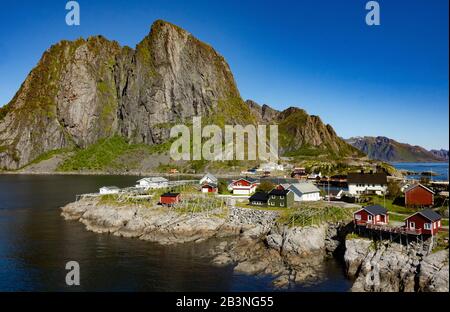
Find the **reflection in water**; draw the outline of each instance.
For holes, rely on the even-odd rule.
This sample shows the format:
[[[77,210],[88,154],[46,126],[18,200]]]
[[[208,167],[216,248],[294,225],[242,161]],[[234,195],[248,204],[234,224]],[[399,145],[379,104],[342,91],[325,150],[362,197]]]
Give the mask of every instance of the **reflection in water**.
[[[66,222],[60,215],[60,207],[74,200],[76,194],[95,192],[100,187],[106,185],[129,186],[135,183],[137,177],[121,176],[30,176],[0,175],[0,291],[152,291],[253,291],[272,290],[271,279],[234,274],[231,267],[217,268],[209,264],[208,250],[215,245],[214,241],[198,244],[188,244],[177,246],[161,246],[157,244],[107,235],[100,235],[86,231],[83,225],[77,222]],[[327,268],[327,278],[318,284],[300,286],[295,290],[308,291],[347,291],[350,283],[344,278],[340,267],[333,261],[329,261]],[[65,285],[65,263],[73,260],[79,262],[81,267],[81,286],[72,288]]]

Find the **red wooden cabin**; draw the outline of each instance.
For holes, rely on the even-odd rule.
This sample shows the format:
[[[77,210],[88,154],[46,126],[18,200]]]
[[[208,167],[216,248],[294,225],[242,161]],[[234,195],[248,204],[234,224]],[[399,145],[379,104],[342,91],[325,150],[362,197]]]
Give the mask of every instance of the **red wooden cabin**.
[[[201,188],[202,188],[202,193],[216,193],[218,192],[218,188],[216,184],[212,183],[204,183]]]
[[[160,197],[160,204],[164,205],[168,205],[168,206],[176,204],[180,202],[181,200],[181,194],[179,193],[173,193],[169,192],[169,193],[162,194]]]
[[[438,233],[442,226],[441,221],[441,216],[437,213],[429,209],[425,209],[414,214],[405,219],[405,225],[406,229],[418,232],[422,234],[429,235],[434,235]]]
[[[405,206],[410,207],[432,207],[434,204],[434,192],[430,189],[426,187],[421,184],[414,184],[406,189],[404,192],[405,194]]]
[[[355,224],[362,225],[369,224],[380,225],[384,225],[389,223],[389,219],[388,212],[384,207],[377,205],[372,206],[368,206],[363,208],[359,210],[354,213],[354,220]]]

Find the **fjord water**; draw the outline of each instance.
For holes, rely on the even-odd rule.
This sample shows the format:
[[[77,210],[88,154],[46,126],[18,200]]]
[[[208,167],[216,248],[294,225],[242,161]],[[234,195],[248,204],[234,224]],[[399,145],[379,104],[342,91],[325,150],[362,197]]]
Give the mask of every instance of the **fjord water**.
[[[75,194],[95,192],[100,186],[115,185],[122,187],[133,185],[137,179],[129,176],[42,176],[0,175],[0,291],[267,291],[274,290],[269,277],[263,278],[234,274],[231,267],[218,268],[209,264],[208,250],[218,242],[212,241],[200,244],[190,244],[175,246],[161,246],[157,244],[137,240],[97,234],[87,231],[80,222],[66,221],[60,216],[60,207],[75,200]],[[302,291],[347,291],[350,286],[343,273],[342,266],[333,260],[329,260],[326,266],[325,277],[317,283],[299,286],[291,290]],[[65,264],[69,261],[78,261],[81,268],[81,287],[70,287],[65,285]]]
[[[409,178],[418,179],[421,177],[420,173],[424,172],[428,172],[433,171],[436,175],[430,177],[434,181],[449,181],[448,173],[449,175],[449,163],[423,163],[412,162],[408,163],[391,163],[395,168],[399,170],[405,170],[419,174],[410,175]]]

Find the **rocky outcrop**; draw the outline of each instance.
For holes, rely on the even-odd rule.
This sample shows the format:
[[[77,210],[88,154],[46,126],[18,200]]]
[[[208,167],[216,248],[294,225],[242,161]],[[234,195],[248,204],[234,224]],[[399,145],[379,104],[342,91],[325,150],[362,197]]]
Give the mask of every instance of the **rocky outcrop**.
[[[417,245],[411,245],[408,247],[395,243],[385,242],[376,242],[365,239],[351,239],[346,241],[346,251],[344,257],[348,276],[355,280],[351,291],[360,292],[366,291],[385,292],[403,292],[426,291],[449,291],[448,262],[448,250],[444,250],[433,254],[428,255]]]
[[[211,251],[213,264],[220,266],[232,265],[235,271],[246,274],[257,274],[270,275],[276,278],[274,282],[278,287],[287,287],[292,284],[300,282],[318,280],[323,272],[324,259],[327,255],[326,248],[329,225],[316,226],[300,228],[280,226],[276,221],[279,217],[278,212],[231,207],[225,218],[222,211],[211,211],[207,214],[203,213],[189,214],[181,214],[169,209],[160,207],[132,207],[120,205],[103,203],[94,198],[86,198],[66,206],[62,208],[62,216],[68,220],[77,220],[85,225],[88,230],[98,233],[108,233],[113,235],[131,238],[137,238],[162,244],[174,244],[190,242],[198,242],[215,237],[223,240],[218,246]]]
[[[422,291],[445,292],[449,292],[449,254],[448,250],[443,250],[426,256],[420,264],[420,269],[418,281],[418,290]]]

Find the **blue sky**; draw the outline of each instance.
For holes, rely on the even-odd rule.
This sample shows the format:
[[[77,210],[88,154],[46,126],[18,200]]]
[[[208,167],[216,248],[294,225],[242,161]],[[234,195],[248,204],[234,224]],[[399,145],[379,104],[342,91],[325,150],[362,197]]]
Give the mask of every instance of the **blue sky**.
[[[65,0],[29,1],[0,1],[0,106],[9,102],[31,69],[36,65],[44,51],[51,45],[61,40],[101,34],[122,44],[134,47],[149,31],[151,23],[157,19],[165,19],[186,29],[218,50],[230,64],[243,98],[268,104],[277,109],[298,106],[330,123],[340,136],[381,135],[428,148],[449,148],[448,63],[448,0],[378,0],[381,8],[381,26],[370,27],[365,24],[365,0],[255,1],[248,0],[206,1],[166,0],[152,1],[78,0],[81,7],[81,26],[70,27],[65,24]]]

